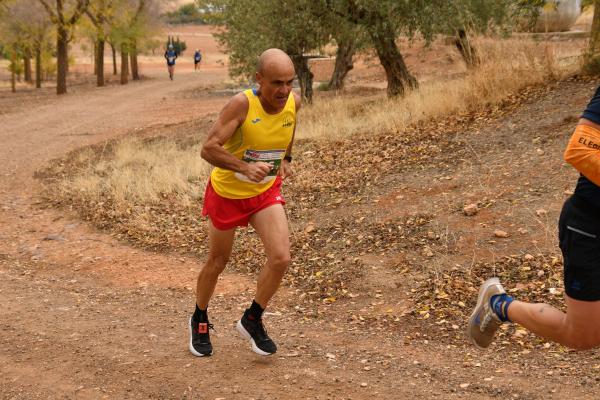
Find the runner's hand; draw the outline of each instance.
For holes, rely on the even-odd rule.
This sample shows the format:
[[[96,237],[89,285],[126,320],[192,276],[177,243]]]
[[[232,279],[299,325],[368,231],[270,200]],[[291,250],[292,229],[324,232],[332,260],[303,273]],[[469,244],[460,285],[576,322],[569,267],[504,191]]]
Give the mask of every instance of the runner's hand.
[[[272,165],[268,163],[262,162],[251,162],[253,163],[248,163],[243,173],[248,179],[255,182],[259,182],[263,180],[272,169]]]
[[[284,159],[285,160],[282,160],[281,166],[278,172],[278,173],[284,181],[287,177],[292,177],[292,170],[291,163],[288,161]]]

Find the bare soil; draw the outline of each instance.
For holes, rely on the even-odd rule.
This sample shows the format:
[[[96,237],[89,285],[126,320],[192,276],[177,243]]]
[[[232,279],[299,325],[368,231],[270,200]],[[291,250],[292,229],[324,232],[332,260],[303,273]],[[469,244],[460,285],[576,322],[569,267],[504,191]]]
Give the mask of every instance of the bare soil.
[[[464,317],[474,302],[478,279],[494,274],[504,275],[514,295],[561,304],[560,261],[556,244],[556,223],[561,205],[574,185],[576,173],[562,162],[562,151],[579,114],[599,82],[587,79],[573,79],[524,92],[496,111],[438,121],[411,131],[341,143],[325,154],[328,168],[319,172],[324,182],[312,189],[307,174],[311,174],[321,143],[298,142],[295,178],[285,188],[295,240],[295,268],[322,266],[327,276],[327,257],[348,274],[341,276],[347,292],[328,300],[326,292],[303,296],[311,286],[288,280],[269,308],[265,321],[281,351],[268,359],[256,356],[234,330],[234,323],[254,296],[255,269],[244,270],[241,256],[222,276],[210,307],[215,355],[196,359],[187,351],[187,322],[192,309],[195,280],[205,253],[154,249],[133,237],[80,220],[80,208],[52,208],[43,195],[45,181],[33,177],[72,151],[129,134],[152,131],[177,136],[181,127],[206,126],[228,98],[215,88],[226,79],[226,70],[216,68],[201,74],[182,69],[172,83],[163,71],[150,72],[145,80],[125,86],[110,85],[99,89],[83,84],[63,98],[24,93],[19,107],[2,107],[15,101],[9,92],[0,91],[0,221],[0,397],[10,399],[87,398],[315,399],[486,398],[536,399],[597,398],[600,364],[598,351],[573,353],[510,327],[487,351],[479,351],[464,340]],[[460,210],[467,203],[479,203],[480,213],[466,218]],[[509,238],[494,237],[496,228],[509,232]],[[315,253],[324,259],[321,264],[308,258]],[[250,251],[248,263],[259,264]],[[239,243],[249,243],[245,232]]]

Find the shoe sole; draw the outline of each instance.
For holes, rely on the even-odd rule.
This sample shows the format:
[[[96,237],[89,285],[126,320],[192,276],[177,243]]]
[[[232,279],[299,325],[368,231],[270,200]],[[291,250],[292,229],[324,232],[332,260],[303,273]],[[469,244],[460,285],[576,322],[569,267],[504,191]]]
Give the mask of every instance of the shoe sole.
[[[477,313],[478,309],[483,306],[482,302],[483,302],[485,291],[490,287],[494,285],[501,285],[498,278],[494,277],[489,279],[484,282],[480,288],[477,302],[469,319],[466,332],[469,339],[473,345],[480,349],[485,349],[488,347],[483,347],[476,343],[475,339],[471,335],[471,327],[474,323]]]
[[[213,353],[205,354],[200,353],[194,349],[192,342],[192,336],[191,317],[188,322],[189,338],[190,336],[189,343],[189,349],[191,353],[195,356],[200,357],[204,357],[211,356]]]
[[[257,346],[254,340],[250,334],[243,326],[240,319],[238,321],[236,326],[238,331],[241,335],[244,338],[250,341],[252,350],[257,354],[258,354],[262,356],[268,356],[273,354],[275,353],[269,353],[262,350]]]

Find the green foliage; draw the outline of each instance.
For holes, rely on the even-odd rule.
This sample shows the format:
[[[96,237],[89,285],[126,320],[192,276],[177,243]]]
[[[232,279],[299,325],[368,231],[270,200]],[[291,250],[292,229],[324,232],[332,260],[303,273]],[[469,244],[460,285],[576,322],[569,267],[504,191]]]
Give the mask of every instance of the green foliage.
[[[57,71],[57,67],[56,60],[54,56],[51,51],[44,51],[41,55],[42,73],[46,80],[49,76],[55,76]]]
[[[428,42],[438,33],[453,34],[460,29],[481,32],[492,30],[507,31],[519,20],[524,17],[528,19],[533,18],[539,13],[539,7],[544,4],[544,0],[456,0],[452,1],[442,0],[367,0],[361,1],[349,0],[324,0],[332,10],[357,24],[364,26],[370,32],[381,32],[387,29],[392,29],[396,36],[404,36],[411,38],[420,33]]]
[[[545,0],[461,0],[457,3],[458,7],[451,14],[447,21],[454,25],[454,31],[457,26],[464,29],[481,33],[497,32],[504,33],[508,33],[517,25],[529,25],[534,24],[541,8],[545,4]]]
[[[50,40],[51,23],[45,11],[37,1],[32,4],[24,0],[20,0],[9,3],[4,11],[4,17],[0,16],[0,42],[3,42],[5,47],[10,47],[19,52],[24,52],[31,51],[38,46],[42,45]]]
[[[24,64],[22,58],[18,58],[13,63],[12,60],[8,67],[8,70],[15,73],[15,75],[19,76],[23,73],[24,69]]]
[[[173,48],[177,55],[180,56],[184,53],[187,48],[186,42],[185,41],[181,41],[178,36],[175,40],[173,37],[169,36],[165,47],[166,49],[171,43],[173,46]]]
[[[19,76],[23,73],[24,67],[22,58],[23,56],[23,50],[17,45],[13,43],[13,44],[7,46],[3,46],[3,50],[2,57],[10,61],[7,67],[7,70],[14,73],[15,75]]]
[[[134,43],[137,44],[151,38],[155,35],[158,24],[157,16],[154,15],[151,0],[116,0],[114,15],[110,23],[110,31],[108,37],[109,43],[116,47],[120,47]]]
[[[55,76],[57,70],[56,55],[54,52],[54,48],[48,44],[41,49],[41,67],[42,75],[47,79],[48,77]],[[17,75],[22,73],[24,68],[22,60],[22,54],[16,51],[15,55],[18,57],[14,66],[11,63],[8,67],[8,71],[14,70]],[[0,55],[7,60],[11,60],[11,48],[6,46],[1,46]],[[69,57],[69,64],[74,64],[74,57]]]
[[[208,10],[211,22],[227,27],[217,36],[220,43],[226,47],[230,55],[231,73],[235,76],[248,76],[252,74],[256,56],[269,47],[278,47],[291,54],[304,54],[317,51],[330,41],[356,40],[358,49],[367,45],[367,31],[371,37],[385,35],[413,37],[418,33],[429,41],[438,33],[455,34],[457,30],[462,29],[484,32],[491,30],[508,31],[518,18],[535,16],[545,0],[315,0],[283,1],[269,0],[225,0],[207,1],[197,0],[199,9]]]
[[[594,4],[594,0],[583,0],[582,3],[582,8],[589,7],[587,6],[592,6]]]
[[[155,54],[156,50],[160,49],[161,48],[162,42],[161,40],[154,38],[148,38],[148,39],[144,41],[141,48],[139,48],[140,52],[144,53],[145,54]]]
[[[226,48],[230,58],[230,74],[235,77],[250,78],[254,72],[257,56],[267,49],[273,47],[282,49],[292,57],[318,53],[321,47],[329,41],[328,29],[318,17],[326,11],[320,1],[309,0],[219,0],[203,6],[212,8],[212,21],[226,27],[216,35],[218,42]]]
[[[185,4],[175,11],[171,12],[167,12],[164,17],[168,24],[206,24],[207,22],[206,15],[200,11],[198,7],[194,2],[189,4]]]
[[[321,82],[316,88],[317,91],[329,91],[330,89],[329,82]]]

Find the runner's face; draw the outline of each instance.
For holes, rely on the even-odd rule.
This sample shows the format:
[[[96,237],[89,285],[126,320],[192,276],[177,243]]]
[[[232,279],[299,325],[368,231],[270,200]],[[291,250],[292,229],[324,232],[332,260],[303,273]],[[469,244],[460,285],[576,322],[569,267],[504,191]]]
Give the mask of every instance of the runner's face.
[[[295,73],[293,66],[287,63],[276,64],[271,64],[264,68],[263,73],[257,72],[256,79],[260,86],[260,93],[262,98],[273,111],[280,111],[285,106],[291,91]]]

